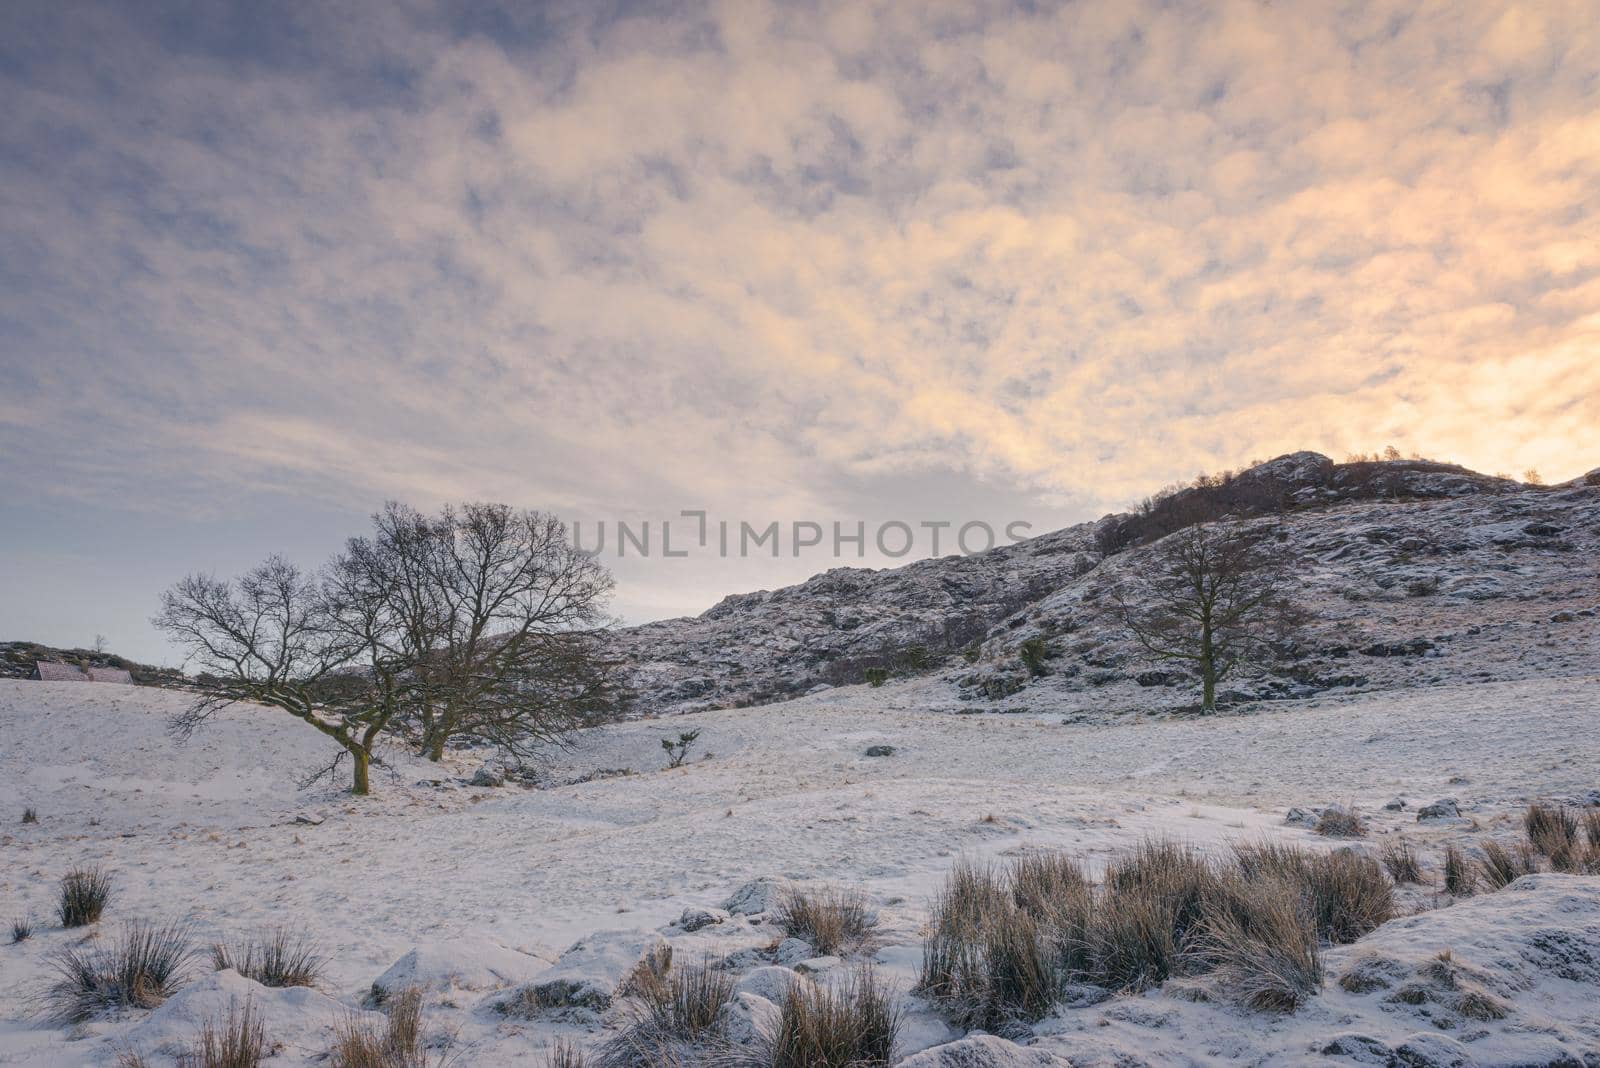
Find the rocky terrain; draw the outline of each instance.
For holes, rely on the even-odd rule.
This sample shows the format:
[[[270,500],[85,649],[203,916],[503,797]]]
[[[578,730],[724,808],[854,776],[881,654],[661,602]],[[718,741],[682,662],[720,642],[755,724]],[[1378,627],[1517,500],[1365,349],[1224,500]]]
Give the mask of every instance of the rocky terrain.
[[[619,652],[630,666],[638,714],[660,714],[767,703],[823,686],[859,683],[875,670],[892,675],[938,674],[950,681],[952,698],[989,708],[1027,710],[1043,691],[1076,695],[1086,714],[1179,707],[1196,700],[1184,673],[1146,660],[1111,613],[1107,593],[1120,575],[1139,569],[1151,542],[1195,519],[1273,526],[1296,561],[1297,596],[1316,620],[1282,672],[1230,680],[1232,701],[1437,683],[1449,679],[1509,679],[1600,670],[1600,470],[1558,487],[1533,486],[1426,461],[1336,463],[1316,453],[1297,453],[1147,502],[1144,507],[971,556],[951,556],[887,570],[836,568],[792,587],[728,597],[699,617],[661,621],[618,632]],[[1023,667],[1017,649],[1031,637],[1046,642],[1049,670],[1039,679]]]

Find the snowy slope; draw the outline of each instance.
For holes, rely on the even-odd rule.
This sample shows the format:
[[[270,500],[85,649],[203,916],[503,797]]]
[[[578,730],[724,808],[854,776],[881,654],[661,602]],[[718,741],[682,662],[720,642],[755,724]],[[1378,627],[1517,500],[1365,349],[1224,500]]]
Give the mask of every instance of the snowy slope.
[[[684,959],[757,950],[773,941],[770,929],[739,918],[690,934],[669,926],[686,906],[715,906],[758,875],[863,887],[882,912],[874,955],[900,989],[910,988],[928,896],[955,858],[1051,846],[1101,859],[1148,834],[1174,834],[1217,850],[1242,837],[1279,835],[1323,845],[1282,820],[1288,806],[1352,801],[1373,816],[1374,838],[1404,830],[1429,856],[1469,824],[1417,824],[1414,803],[1451,794],[1480,829],[1502,830],[1528,797],[1576,797],[1597,786],[1600,738],[1588,728],[1600,679],[1590,676],[1288,701],[1204,721],[1125,716],[1102,725],[1064,724],[1067,697],[1046,697],[1034,716],[960,715],[949,685],[936,678],[833,690],[754,712],[727,710],[592,730],[544,771],[545,789],[472,789],[470,764],[429,765],[395,753],[373,799],[353,801],[327,783],[300,790],[295,783],[330,755],[313,732],[271,710],[236,709],[184,747],[164,732],[183,695],[165,691],[0,681],[0,812],[37,807],[40,823],[5,825],[0,916],[32,913],[41,923],[35,938],[0,950],[0,1064],[107,1065],[118,1045],[136,1042],[160,1065],[159,1047],[242,985],[226,976],[187,988],[174,1009],[94,1022],[74,1031],[46,1026],[29,1012],[52,950],[75,937],[49,925],[51,888],[70,865],[98,862],[116,875],[117,893],[103,928],[124,919],[193,916],[203,938],[233,936],[283,922],[309,931],[333,957],[319,998],[266,994],[283,1065],[316,1064],[335,1013],[358,1008],[370,985],[417,946],[412,973],[452,974],[438,956],[457,946],[462,974],[482,975],[489,960],[546,962],[575,939],[602,928],[664,929]],[[1311,1045],[1354,1027],[1392,1048],[1428,1024],[1381,1001],[1336,993],[1287,1022],[1270,1023],[1156,993],[1063,1013],[1041,1025],[1041,1047],[1074,1058],[1149,1054],[1151,1063],[1301,1063]],[[433,1026],[456,1032],[465,1064],[523,1064],[563,1033],[592,1046],[620,1017],[567,1012],[528,1019],[495,1012],[496,981],[470,978],[429,993]],[[1536,895],[1514,917],[1447,910],[1440,929],[1384,928],[1359,945],[1406,958],[1447,945],[1505,955],[1494,931],[1555,926],[1592,907],[1595,881]],[[1527,1006],[1472,1045],[1512,1053],[1585,1043],[1582,1001],[1600,986],[1529,987]],[[702,729],[701,749],[686,768],[664,771],[658,737],[689,725]],[[957,1036],[911,998],[906,1052]],[[1405,811],[1380,811],[1396,795],[1412,800]],[[878,743],[896,747],[889,758],[863,755]],[[633,773],[575,782],[607,768]],[[300,812],[326,818],[318,825],[292,822]],[[1330,979],[1347,962],[1330,953]]]
[[[1257,466],[1223,486],[1188,490],[1161,500],[1148,512],[1119,514],[971,556],[951,556],[884,570],[836,568],[795,586],[728,597],[698,618],[661,621],[617,632],[618,653],[629,663],[641,713],[655,714],[768,703],[823,685],[862,681],[868,666],[915,673],[944,668],[969,699],[1025,708],[1041,698],[1015,695],[1024,686],[1080,694],[1082,708],[1098,713],[1190,703],[1194,697],[1181,678],[1160,679],[1109,615],[1106,591],[1119,575],[1143,565],[1149,542],[1199,507],[1280,528],[1299,565],[1299,595],[1319,620],[1288,679],[1251,678],[1234,683],[1238,698],[1300,696],[1333,690],[1371,690],[1460,679],[1513,679],[1600,672],[1600,472],[1559,487],[1533,487],[1447,465],[1409,461],[1337,464],[1315,453],[1297,453]],[[1044,636],[1053,655],[1051,678],[1031,685],[1016,655],[1021,640]]]

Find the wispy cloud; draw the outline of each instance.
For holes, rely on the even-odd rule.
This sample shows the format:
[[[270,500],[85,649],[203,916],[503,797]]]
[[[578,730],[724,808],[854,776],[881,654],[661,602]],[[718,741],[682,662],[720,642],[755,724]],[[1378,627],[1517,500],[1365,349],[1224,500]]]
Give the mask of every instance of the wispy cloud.
[[[199,5],[180,8],[12,4],[0,18],[0,283],[0,440],[8,483],[35,476],[93,499],[135,482],[146,505],[191,508],[269,488],[330,498],[487,496],[590,512],[707,503],[762,512],[827,508],[856,480],[950,470],[1013,485],[1086,510],[1116,505],[1173,477],[1294,448],[1414,447],[1481,466],[1574,475],[1600,458],[1600,35],[1589,4],[759,4],[515,6],[491,18],[394,5]]]

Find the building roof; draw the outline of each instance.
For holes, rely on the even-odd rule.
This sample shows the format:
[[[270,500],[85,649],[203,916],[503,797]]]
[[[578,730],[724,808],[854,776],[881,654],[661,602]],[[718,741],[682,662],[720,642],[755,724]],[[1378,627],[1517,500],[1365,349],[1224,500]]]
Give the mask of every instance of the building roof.
[[[89,667],[88,672],[89,679],[95,682],[118,683],[132,685],[134,681],[129,670],[110,667]]]
[[[90,676],[76,665],[67,663],[44,661],[37,661],[36,666],[38,677],[41,681],[78,681],[85,682],[90,681]]]

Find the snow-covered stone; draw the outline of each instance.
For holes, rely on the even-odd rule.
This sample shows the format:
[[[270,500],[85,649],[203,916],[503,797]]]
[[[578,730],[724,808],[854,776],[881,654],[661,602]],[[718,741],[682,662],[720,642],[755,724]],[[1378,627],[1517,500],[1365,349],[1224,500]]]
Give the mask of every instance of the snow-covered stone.
[[[1419,811],[1417,817],[1418,821],[1428,821],[1458,818],[1460,816],[1459,803],[1455,798],[1444,798],[1422,807]]]
[[[1027,1047],[990,1035],[966,1038],[930,1048],[898,1062],[898,1068],[1068,1068],[1068,1062],[1041,1049]]]
[[[892,756],[896,751],[894,746],[886,744],[877,744],[868,747],[865,751],[864,755],[868,757],[878,758]]]
[[[725,910],[693,907],[686,907],[681,913],[674,926],[685,932],[693,932],[726,922],[730,916]]]
[[[502,768],[485,763],[476,770],[470,781],[471,785],[477,787],[495,788],[505,786],[505,774]]]
[[[794,963],[792,968],[801,975],[816,975],[835,970],[843,965],[843,959],[835,955],[823,955],[802,960]]]
[[[518,951],[486,938],[469,935],[458,935],[419,943],[400,958],[372,983],[373,998],[380,1001],[412,986],[433,992],[444,992],[454,989],[474,991],[492,990],[527,982],[551,966],[551,959]]]
[[[793,937],[789,937],[782,940],[773,952],[774,959],[780,964],[793,966],[798,962],[814,957],[815,952],[811,944],[805,940]]]
[[[1284,823],[1291,826],[1315,827],[1319,821],[1320,815],[1320,810],[1311,808],[1293,807],[1285,814]]]
[[[735,993],[733,997],[721,1010],[723,1036],[736,1045],[749,1046],[774,1033],[780,1013],[778,1007],[771,1001],[757,994],[742,991]]]
[[[382,1014],[354,1011],[320,991],[306,987],[268,988],[229,969],[210,973],[177,991],[145,1019],[131,1028],[118,1045],[146,1055],[175,1057],[186,1050],[207,1022],[222,1023],[230,1010],[242,1011],[247,1004],[273,1041],[286,1043],[294,1053],[321,1052],[335,1024],[350,1018],[382,1024]],[[71,1063],[115,1063],[115,1054],[108,1054],[103,1060],[71,1058]]]
[[[770,965],[753,969],[739,978],[733,988],[735,993],[751,993],[774,1003],[781,1003],[791,986],[796,983],[810,984],[811,980],[790,968]]]
[[[528,986],[532,1002],[539,1006],[576,1006],[603,1011],[617,997],[628,992],[647,974],[664,975],[671,965],[672,949],[666,939],[657,932],[632,929],[612,929],[593,932],[563,952],[554,965]]]
[[[758,915],[769,911],[777,905],[789,884],[786,880],[770,877],[761,877],[742,884],[724,903],[722,908],[730,914],[738,916]]]

